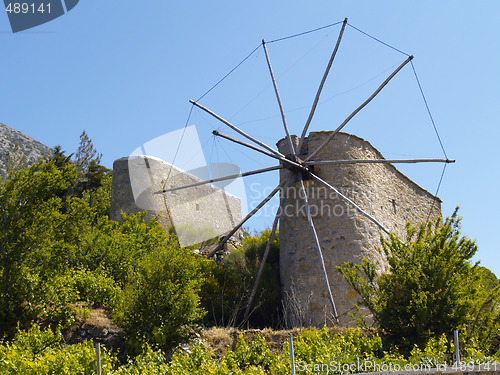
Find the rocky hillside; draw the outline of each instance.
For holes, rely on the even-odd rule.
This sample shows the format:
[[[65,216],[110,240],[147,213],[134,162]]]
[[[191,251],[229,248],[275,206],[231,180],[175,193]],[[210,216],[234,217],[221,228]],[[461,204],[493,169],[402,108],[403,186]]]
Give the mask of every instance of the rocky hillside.
[[[44,156],[51,155],[52,149],[29,136],[5,125],[0,122],[0,178],[5,178],[10,165],[19,166],[19,164],[30,164]]]

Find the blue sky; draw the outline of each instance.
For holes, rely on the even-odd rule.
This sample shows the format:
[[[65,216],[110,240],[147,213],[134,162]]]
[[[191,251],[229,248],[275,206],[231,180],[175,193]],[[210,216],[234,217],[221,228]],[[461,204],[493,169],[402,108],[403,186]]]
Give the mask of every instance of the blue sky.
[[[497,2],[435,1],[248,1],[210,1],[172,2],[153,0],[138,2],[83,0],[72,10],[58,19],[33,29],[14,34],[10,30],[6,13],[0,11],[0,50],[1,80],[0,121],[33,137],[50,146],[59,144],[70,153],[76,149],[80,133],[85,129],[101,153],[106,166],[152,139],[185,126],[191,107],[188,100],[200,97],[265,39],[269,41],[348,19],[350,24],[415,57],[414,64],[448,156],[458,161],[448,166],[439,194],[443,201],[443,215],[450,215],[458,204],[463,218],[463,233],[477,240],[479,248],[477,259],[500,276],[497,241],[500,173],[497,164],[500,75],[498,71],[500,24],[500,6]],[[411,66],[407,66],[344,130],[368,140],[388,158],[442,157],[442,152],[422,101]],[[310,130],[332,130],[406,57],[348,27]],[[219,86],[202,99],[201,103],[273,146],[283,133],[263,54],[260,49]],[[269,51],[292,133],[300,132],[341,25],[269,45]],[[239,165],[243,171],[273,165],[272,161],[212,137],[213,128],[231,134],[225,127],[198,110],[194,110],[188,125],[196,125],[207,162],[228,161]],[[423,187],[434,194],[443,166],[419,165],[400,169]],[[257,189],[271,189],[277,181],[277,174],[247,180],[247,195],[257,200]],[[249,223],[257,230],[272,225],[272,212]]]

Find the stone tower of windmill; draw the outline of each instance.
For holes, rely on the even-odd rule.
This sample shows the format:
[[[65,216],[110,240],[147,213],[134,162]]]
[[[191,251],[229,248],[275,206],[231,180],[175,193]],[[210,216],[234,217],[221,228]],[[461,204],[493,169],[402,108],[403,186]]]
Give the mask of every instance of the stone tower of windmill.
[[[305,179],[304,184],[306,188],[311,212],[321,244],[324,260],[338,312],[340,325],[348,325],[352,322],[349,313],[354,312],[354,305],[360,298],[335,268],[345,262],[359,264],[363,256],[378,263],[380,272],[386,267],[385,258],[376,250],[380,245],[380,229],[329,190],[315,181]],[[390,231],[404,238],[405,226],[408,221],[416,224],[441,216],[441,201],[401,173],[391,164],[335,164],[335,165],[314,165],[314,173],[336,187],[340,192],[360,205],[363,209],[383,223]],[[303,201],[297,181],[292,181],[291,186],[283,192],[280,223],[280,272],[285,310],[290,325],[310,325],[321,326],[332,322],[330,303],[324,284],[317,252],[305,214]],[[353,135],[338,133],[315,158],[319,160],[383,159],[382,155],[368,142]],[[312,132],[306,139],[300,157],[306,158],[310,150],[315,150],[331,132]],[[283,138],[278,144],[279,151],[288,154],[288,143]],[[289,170],[281,170],[281,180],[287,178]],[[294,143],[298,144],[298,138],[293,136]]]

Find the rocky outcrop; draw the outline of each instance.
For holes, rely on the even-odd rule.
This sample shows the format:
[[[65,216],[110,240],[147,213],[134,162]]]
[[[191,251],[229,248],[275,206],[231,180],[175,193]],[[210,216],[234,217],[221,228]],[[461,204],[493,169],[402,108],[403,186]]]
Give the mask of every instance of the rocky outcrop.
[[[17,145],[17,151],[14,156],[14,157],[18,159],[22,156],[24,165],[32,164],[41,158],[49,155],[52,153],[52,149],[33,138],[4,124],[0,123],[0,178],[4,179],[7,175],[9,167],[8,164],[7,156],[10,152],[12,154]]]

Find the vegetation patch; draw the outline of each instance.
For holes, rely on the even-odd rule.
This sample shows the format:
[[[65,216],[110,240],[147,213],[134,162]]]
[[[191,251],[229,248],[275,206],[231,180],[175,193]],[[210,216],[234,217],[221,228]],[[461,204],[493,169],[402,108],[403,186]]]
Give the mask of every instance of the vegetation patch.
[[[380,249],[389,262],[389,272],[380,275],[367,259],[358,265],[345,264],[340,270],[373,315],[375,325],[369,328],[362,315],[355,317],[362,328],[354,329],[331,328],[282,330],[286,328],[281,302],[279,276],[279,235],[273,241],[249,317],[244,314],[271,231],[246,236],[242,247],[234,250],[219,262],[207,259],[179,246],[178,238],[155,221],[145,222],[145,214],[123,215],[120,223],[109,219],[111,172],[100,165],[100,158],[87,135],[83,133],[78,151],[68,156],[57,146],[52,155],[27,167],[12,168],[7,178],[0,180],[0,358],[0,374],[95,374],[95,341],[102,343],[103,374],[290,374],[288,338],[293,335],[298,374],[367,372],[385,368],[402,369],[409,365],[437,366],[454,362],[453,330],[460,331],[462,357],[474,363],[489,363],[499,358],[500,286],[494,274],[471,259],[478,250],[475,242],[461,235],[459,215],[418,227],[408,226],[407,237],[382,239]],[[355,363],[372,363],[364,371]]]

